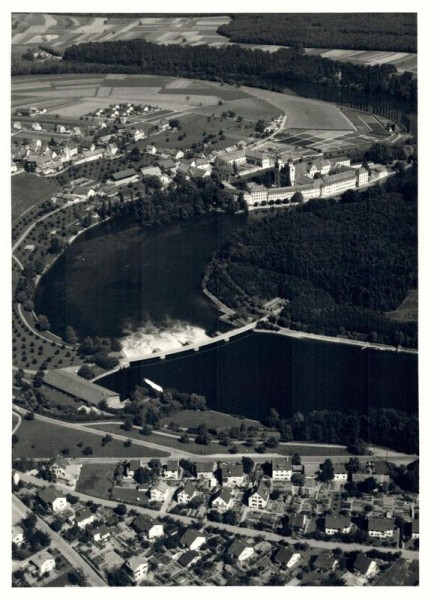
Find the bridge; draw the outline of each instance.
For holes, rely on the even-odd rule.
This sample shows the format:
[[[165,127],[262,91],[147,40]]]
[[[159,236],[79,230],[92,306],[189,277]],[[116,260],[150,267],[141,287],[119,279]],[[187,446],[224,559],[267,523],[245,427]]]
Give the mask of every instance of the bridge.
[[[216,344],[223,341],[228,342],[231,338],[251,330],[254,330],[259,320],[257,320],[248,324],[225,333],[209,338],[198,344],[190,345],[186,345],[172,349],[158,352],[144,354],[143,356],[134,356],[132,360],[122,359],[117,367],[107,372],[102,373],[90,381],[95,382],[100,379],[129,366],[135,363],[158,358],[163,360],[172,355],[177,355],[184,352],[198,351],[202,348]]]

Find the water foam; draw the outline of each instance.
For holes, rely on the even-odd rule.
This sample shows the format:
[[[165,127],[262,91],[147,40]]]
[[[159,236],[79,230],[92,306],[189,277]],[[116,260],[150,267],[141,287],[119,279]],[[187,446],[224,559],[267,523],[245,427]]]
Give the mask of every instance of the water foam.
[[[132,360],[151,355],[154,353],[171,351],[182,348],[187,345],[193,347],[197,344],[210,339],[204,329],[183,321],[167,319],[165,323],[161,325],[156,325],[150,322],[133,331],[130,329],[125,329],[126,336],[121,339],[122,347],[124,353],[127,359]]]

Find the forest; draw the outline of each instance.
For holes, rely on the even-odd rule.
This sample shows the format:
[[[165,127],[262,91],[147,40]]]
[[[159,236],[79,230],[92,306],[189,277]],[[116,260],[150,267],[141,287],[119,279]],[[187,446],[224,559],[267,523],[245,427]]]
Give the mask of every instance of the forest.
[[[278,325],[298,330],[411,347],[417,346],[417,324],[413,322],[399,322],[389,319],[386,313],[397,308],[411,290],[417,288],[417,169],[413,167],[407,171],[396,175],[382,186],[373,187],[362,193],[345,193],[340,202],[333,200],[312,200],[289,211],[251,223],[244,229],[235,233],[231,239],[213,258],[207,271],[207,288],[225,304],[239,312],[256,313],[265,301],[277,296],[287,299],[287,304],[280,316]]]
[[[389,64],[367,66],[335,61],[317,56],[306,56],[302,48],[285,48],[273,53],[242,48],[236,45],[219,48],[200,46],[159,45],[136,39],[125,41],[84,43],[66,48],[62,61],[48,61],[38,66],[28,60],[12,64],[12,75],[76,72],[118,72],[143,73],[222,81],[232,84],[260,87],[281,92],[295,82],[332,90],[342,90],[374,97],[379,96],[406,101],[409,112],[415,112],[417,101],[417,81],[408,73],[399,74],[394,66]]]
[[[265,13],[263,14],[231,14],[232,22],[218,27],[218,33],[227,37],[233,42],[292,46],[299,44],[304,47],[412,52],[417,52],[417,24],[416,13],[307,13],[287,13],[283,14]]]

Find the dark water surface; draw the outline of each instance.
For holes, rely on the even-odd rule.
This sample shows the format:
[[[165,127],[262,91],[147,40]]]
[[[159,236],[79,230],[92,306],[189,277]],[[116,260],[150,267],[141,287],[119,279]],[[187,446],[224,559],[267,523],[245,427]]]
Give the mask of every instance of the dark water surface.
[[[218,319],[219,313],[201,291],[201,283],[204,269],[212,253],[228,240],[231,234],[248,221],[246,215],[215,214],[159,227],[145,228],[119,221],[111,221],[93,228],[79,237],[41,280],[36,293],[36,313],[48,315],[52,331],[62,336],[69,324],[81,335],[121,337],[126,329],[136,330],[150,322],[158,328],[175,321],[186,322],[209,331],[224,330],[224,325]]]
[[[164,387],[172,387],[184,392],[196,392],[206,396],[208,406],[212,409],[253,418],[262,418],[272,406],[284,417],[299,411],[305,414],[313,410],[327,409],[364,411],[370,407],[393,408],[407,412],[416,412],[418,392],[417,375],[417,355],[382,351],[363,350],[359,347],[304,340],[263,333],[251,332],[215,346],[195,352],[183,353],[165,360],[155,359],[134,365],[99,381],[100,384],[119,392],[125,397],[137,385],[143,385],[143,378],[148,378]]]

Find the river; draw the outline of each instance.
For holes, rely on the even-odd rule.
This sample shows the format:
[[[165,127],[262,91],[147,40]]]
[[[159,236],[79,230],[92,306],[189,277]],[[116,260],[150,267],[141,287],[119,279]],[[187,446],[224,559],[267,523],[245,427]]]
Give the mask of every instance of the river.
[[[205,395],[209,407],[215,410],[260,419],[273,407],[284,417],[297,412],[307,413],[313,410],[327,409],[365,411],[370,407],[381,408],[393,408],[409,413],[417,412],[418,385],[417,380],[417,355],[367,349],[352,346],[298,339],[256,332],[251,332],[196,352],[186,352],[164,360],[154,359],[136,363],[130,367],[100,380],[100,384],[117,391],[125,398],[136,385],[143,385],[143,379],[148,378],[164,387],[172,387],[184,392],[195,392]]]

